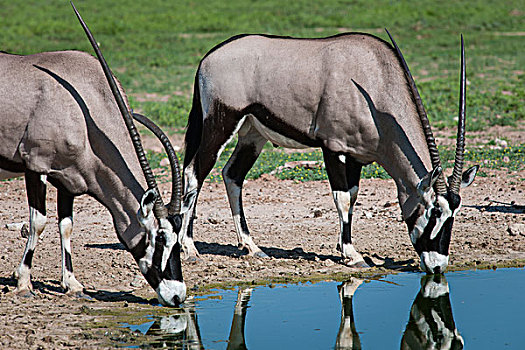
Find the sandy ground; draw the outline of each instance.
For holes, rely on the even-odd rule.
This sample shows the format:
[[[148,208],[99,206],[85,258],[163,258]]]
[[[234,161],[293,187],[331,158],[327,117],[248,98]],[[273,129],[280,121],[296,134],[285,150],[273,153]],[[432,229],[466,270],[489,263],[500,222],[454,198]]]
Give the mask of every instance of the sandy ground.
[[[74,271],[78,280],[86,286],[89,299],[64,295],[60,287],[60,245],[55,211],[56,191],[50,187],[48,193],[48,225],[41,238],[34,257],[32,275],[36,295],[26,298],[14,295],[15,281],[11,276],[21,258],[25,241],[18,230],[10,230],[4,225],[29,220],[23,179],[0,182],[1,213],[0,217],[0,349],[102,348],[106,346],[88,330],[93,318],[89,310],[155,304],[155,293],[145,282],[130,254],[119,244],[108,211],[88,196],[79,197],[75,202],[75,224],[72,242]],[[271,259],[255,259],[237,249],[236,237],[223,184],[206,184],[199,198],[194,236],[202,259],[199,263],[183,263],[183,270],[190,295],[217,283],[256,282],[267,280],[288,280],[329,277],[335,274],[349,274],[357,271],[342,265],[335,249],[338,236],[337,213],[326,181],[302,183],[277,180],[269,175],[245,184],[244,199],[247,220],[255,242],[269,255]],[[489,177],[478,177],[472,186],[462,191],[463,207],[456,219],[450,251],[451,268],[456,268],[505,265],[525,262],[525,232],[517,230],[525,221],[525,170],[511,173],[484,169]],[[370,263],[381,267],[376,271],[416,270],[419,263],[400,213],[393,180],[366,180],[362,180],[353,222],[353,239],[356,247]],[[161,191],[169,192],[169,184],[161,184]]]

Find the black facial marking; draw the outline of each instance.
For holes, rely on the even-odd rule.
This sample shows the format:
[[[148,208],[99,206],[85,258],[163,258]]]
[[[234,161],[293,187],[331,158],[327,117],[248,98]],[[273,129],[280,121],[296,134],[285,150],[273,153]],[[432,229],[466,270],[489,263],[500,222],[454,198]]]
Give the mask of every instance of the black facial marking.
[[[173,230],[173,232],[178,234],[180,232],[182,225],[182,215],[180,214],[175,214],[177,215],[170,216],[169,215],[168,220],[172,226]]]
[[[34,251],[30,249],[29,249],[26,254],[24,260],[24,265],[25,265],[29,268],[33,267],[32,266],[32,261],[34,253]]]
[[[414,228],[418,218],[424,213],[424,209],[423,205],[419,204],[418,205],[414,211],[405,221],[409,232],[412,232]]]
[[[436,207],[432,209],[430,218],[426,226],[422,235],[417,240],[414,246],[419,256],[423,252],[427,252],[434,251],[446,256],[448,256],[454,218],[452,216],[447,219],[434,239],[429,239],[436,224],[438,219],[443,215],[442,210],[435,202]],[[460,206],[461,198],[457,195],[449,191],[445,197],[449,205],[450,210],[453,212]],[[410,232],[414,227],[418,216],[413,215],[406,221]]]
[[[177,242],[173,247],[167,262],[166,268],[163,274],[164,279],[180,281],[181,282],[183,281],[183,277],[181,265],[180,254],[180,250],[181,248],[179,243]]]
[[[140,240],[134,247],[130,249],[130,251],[137,262],[144,257],[146,253],[147,243],[147,234],[144,234]]]

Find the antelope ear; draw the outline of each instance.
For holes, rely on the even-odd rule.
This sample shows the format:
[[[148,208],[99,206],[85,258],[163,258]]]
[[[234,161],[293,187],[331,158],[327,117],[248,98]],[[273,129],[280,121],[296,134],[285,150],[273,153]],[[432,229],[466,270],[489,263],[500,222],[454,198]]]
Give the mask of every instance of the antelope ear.
[[[156,191],[152,189],[148,189],[143,196],[141,201],[139,213],[142,217],[142,218],[147,219],[152,213],[153,208],[157,195]]]
[[[479,165],[474,165],[476,166],[473,166],[467,170],[462,174],[461,188],[464,188],[470,186],[473,182],[479,169]]]
[[[419,193],[423,194],[429,191],[442,173],[442,168],[438,166],[428,173],[422,178],[418,184],[417,189]]]

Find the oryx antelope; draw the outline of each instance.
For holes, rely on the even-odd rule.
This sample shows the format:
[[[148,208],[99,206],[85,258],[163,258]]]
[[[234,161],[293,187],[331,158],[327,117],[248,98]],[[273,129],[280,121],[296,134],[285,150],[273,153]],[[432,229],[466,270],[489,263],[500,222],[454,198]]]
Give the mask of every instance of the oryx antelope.
[[[31,291],[30,271],[33,254],[40,234],[46,224],[46,181],[57,187],[59,227],[62,245],[63,272],[62,285],[68,290],[76,292],[82,290],[82,286],[75,278],[72,272],[70,245],[73,200],[76,195],[88,194],[104,205],[111,213],[118,238],[131,253],[148,282],[157,292],[160,302],[167,305],[176,305],[185,299],[186,287],[183,281],[176,233],[180,228],[180,175],[177,168],[173,173],[174,190],[168,208],[164,206],[129,111],[129,106],[122,87],[116,82],[107,65],[101,64],[90,54],[74,51],[40,53],[26,56],[0,53],[0,75],[3,80],[0,97],[3,121],[0,127],[0,168],[25,175],[30,214],[30,231],[22,262],[15,272],[18,292]],[[122,111],[124,120],[119,115]]]
[[[389,173],[396,183],[399,202],[413,244],[421,259],[421,268],[428,273],[443,272],[448,264],[448,253],[453,219],[460,207],[459,188],[472,184],[478,167],[472,167],[462,175],[465,125],[465,67],[463,41],[462,50],[460,110],[454,171],[447,184],[442,173],[439,156],[426,113],[414,82],[399,48],[371,35],[359,33],[348,33],[320,39],[302,39],[264,35],[239,35],[219,44],[206,54],[200,63],[195,77],[193,103],[189,118],[185,140],[186,152],[184,160],[183,205],[188,212],[184,217],[181,234],[182,246],[189,258],[198,254],[193,242],[192,226],[196,202],[203,183],[225,145],[237,134],[239,142],[222,172],[240,246],[247,248],[251,255],[265,256],[250,237],[243,210],[241,195],[245,176],[256,160],[266,142],[290,148],[318,147],[322,149],[327,172],[340,223],[339,250],[350,265],[359,266],[367,265],[351,243],[351,222],[362,166],[376,161]]]

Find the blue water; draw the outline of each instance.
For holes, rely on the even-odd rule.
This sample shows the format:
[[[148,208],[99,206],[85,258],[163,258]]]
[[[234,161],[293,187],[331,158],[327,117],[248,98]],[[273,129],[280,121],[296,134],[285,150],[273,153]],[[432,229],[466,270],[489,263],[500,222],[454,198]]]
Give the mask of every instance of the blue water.
[[[422,348],[429,348],[432,342],[455,344],[466,349],[525,349],[525,269],[500,269],[496,270],[455,272],[445,274],[446,280],[437,284],[417,272],[386,276],[380,280],[363,281],[345,300],[347,321],[346,328],[342,329],[342,303],[338,289],[343,284],[339,282],[306,283],[295,285],[277,285],[273,287],[257,287],[239,294],[239,290],[219,291],[211,296],[196,298],[188,307],[198,334],[197,342],[207,349],[240,348],[244,345],[249,349],[333,349],[339,336],[340,341],[353,343],[354,348],[373,349],[399,349],[403,340],[405,345],[424,334],[432,334]],[[244,301],[238,303],[236,323],[239,327],[231,327],[237,302],[241,300],[242,293]],[[234,340],[227,342],[232,334],[237,336],[237,348]],[[146,326],[152,319],[144,319],[141,324]],[[244,325],[240,323],[244,312]],[[189,339],[186,333],[181,339]],[[354,320],[350,328],[350,317]]]

